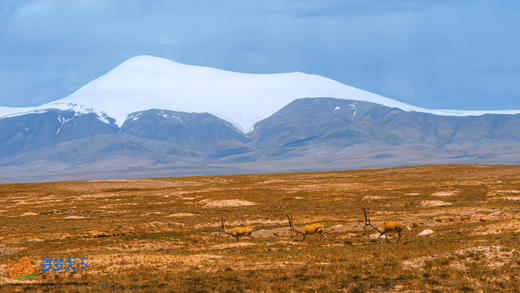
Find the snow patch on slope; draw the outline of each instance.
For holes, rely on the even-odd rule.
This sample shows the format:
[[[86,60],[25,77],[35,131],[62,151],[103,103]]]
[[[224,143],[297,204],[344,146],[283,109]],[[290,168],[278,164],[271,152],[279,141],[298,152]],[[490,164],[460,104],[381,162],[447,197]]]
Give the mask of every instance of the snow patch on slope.
[[[111,124],[110,120],[108,115],[102,111],[98,111],[92,107],[85,106],[72,103],[64,103],[55,102],[36,107],[0,107],[0,119],[5,118],[9,118],[31,114],[37,114],[44,113],[51,110],[56,110],[71,111],[75,112],[75,117],[92,113],[96,115],[97,119],[107,124]],[[66,119],[60,115],[58,119],[62,125],[73,119]]]
[[[498,111],[431,110],[403,103],[340,83],[336,81],[316,75],[302,73],[256,74],[238,73],[208,67],[187,65],[152,56],[139,56],[127,60],[111,71],[85,85],[66,98],[37,107],[29,108],[16,108],[0,107],[0,116],[7,117],[21,113],[38,111],[49,108],[65,109],[76,108],[97,113],[100,118],[106,120],[106,115],[115,119],[118,126],[122,125],[130,113],[151,109],[160,109],[187,112],[207,112],[213,114],[238,126],[244,132],[251,130],[256,122],[268,117],[295,99],[313,97],[328,97],[371,102],[408,111],[423,112],[447,116],[476,116],[490,113],[499,114],[518,114],[520,110]]]

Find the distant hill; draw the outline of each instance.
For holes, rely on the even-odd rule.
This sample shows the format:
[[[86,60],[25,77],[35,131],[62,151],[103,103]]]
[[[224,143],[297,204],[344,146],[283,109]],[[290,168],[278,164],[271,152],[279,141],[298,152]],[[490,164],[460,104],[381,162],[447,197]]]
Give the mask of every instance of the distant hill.
[[[298,72],[274,74],[247,74],[200,66],[192,66],[153,56],[139,56],[129,59],[109,72],[90,82],[69,96],[37,107],[0,107],[0,182],[165,176],[345,169],[443,163],[520,163],[520,110],[487,111],[433,110],[406,104],[316,75]]]
[[[520,115],[492,114],[458,117],[406,111],[368,102],[329,98],[306,98],[293,101],[269,117],[257,123],[251,132],[244,134],[232,124],[209,113],[191,113],[154,109],[131,113],[120,127],[109,117],[101,117],[93,113],[80,113],[55,109],[0,119],[0,181],[5,182],[79,179],[144,177],[310,170],[348,169],[371,167],[447,163],[459,163],[520,164]]]

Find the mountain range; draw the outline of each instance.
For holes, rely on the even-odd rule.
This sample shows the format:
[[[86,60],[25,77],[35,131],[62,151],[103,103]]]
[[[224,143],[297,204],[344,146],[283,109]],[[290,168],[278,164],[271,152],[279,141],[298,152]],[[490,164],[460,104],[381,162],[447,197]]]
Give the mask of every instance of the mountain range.
[[[12,182],[218,174],[322,170],[446,163],[520,164],[520,111],[478,111],[432,110],[413,106],[348,86],[320,76],[301,73],[259,74],[236,73],[212,68],[180,64],[166,59],[148,56],[140,56],[129,59],[108,73],[89,83],[68,97],[37,107],[24,108],[0,107],[0,182]]]

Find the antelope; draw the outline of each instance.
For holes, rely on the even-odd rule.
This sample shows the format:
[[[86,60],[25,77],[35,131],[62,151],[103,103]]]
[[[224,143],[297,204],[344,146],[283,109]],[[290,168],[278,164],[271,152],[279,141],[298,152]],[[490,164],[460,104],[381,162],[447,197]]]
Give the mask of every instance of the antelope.
[[[223,217],[221,217],[221,231],[226,234],[230,235],[235,238],[238,243],[240,237],[249,237],[253,239],[251,235],[251,234],[253,230],[251,227],[236,227],[230,230],[231,231],[226,231],[225,226],[225,221]]]
[[[397,234],[398,238],[396,242],[399,242],[401,235],[402,230],[406,227],[409,231],[411,228],[400,222],[396,221],[390,221],[382,223],[379,227],[372,224],[370,220],[367,216],[366,209],[362,208],[364,215],[365,219],[365,223],[364,228],[365,229],[368,227],[375,229],[379,234],[379,235],[378,239],[381,244],[382,242],[381,237],[386,234],[390,233],[394,232],[393,233]]]
[[[287,215],[288,221],[289,219],[289,224],[290,230],[297,233],[297,234],[301,234],[303,236],[302,241],[304,241],[307,235],[319,234],[321,237],[326,239],[326,237],[324,234],[324,228],[322,224],[311,224],[303,226],[301,230],[294,227],[293,224],[293,219],[292,215]]]

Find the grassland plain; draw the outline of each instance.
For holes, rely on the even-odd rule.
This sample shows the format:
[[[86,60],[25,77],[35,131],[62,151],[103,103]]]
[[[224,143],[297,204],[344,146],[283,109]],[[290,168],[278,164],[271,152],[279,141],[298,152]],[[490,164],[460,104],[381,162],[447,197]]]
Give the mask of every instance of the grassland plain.
[[[331,172],[217,176],[121,180],[112,180],[0,185],[0,290],[7,292],[20,291],[88,292],[92,291],[173,292],[488,292],[520,292],[520,166],[440,165]],[[362,206],[366,208],[374,224],[396,219],[413,228],[405,231],[399,244],[393,238],[383,244],[376,243],[373,230],[363,230]],[[41,257],[88,257],[84,272],[41,272]],[[324,224],[327,240],[313,234],[302,243],[301,236],[289,231],[286,214],[293,214],[295,226],[314,223]],[[15,280],[8,275],[8,263],[14,264],[22,257],[29,257],[34,267],[34,279]],[[253,239],[244,238],[238,242],[228,235],[219,232],[221,215],[225,217],[227,229],[243,224],[254,228]],[[417,236],[427,228],[435,232],[427,236]]]

